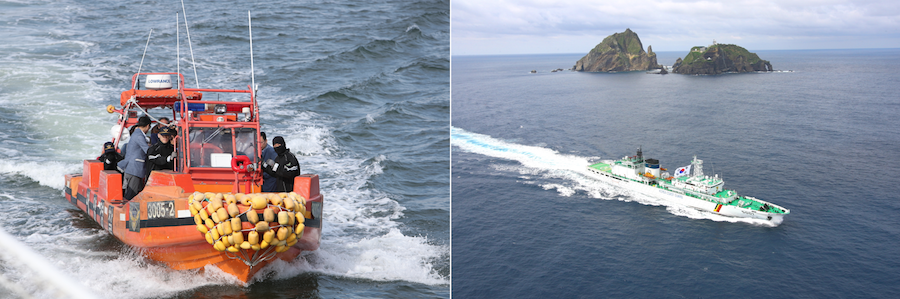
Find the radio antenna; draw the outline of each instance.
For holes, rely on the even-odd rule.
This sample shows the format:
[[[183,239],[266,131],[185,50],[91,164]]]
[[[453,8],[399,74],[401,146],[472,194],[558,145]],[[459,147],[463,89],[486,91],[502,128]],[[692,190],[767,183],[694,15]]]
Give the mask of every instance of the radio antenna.
[[[142,64],[149,44],[150,38],[151,38],[153,29],[151,28],[150,32],[148,35],[148,39],[146,45],[145,43],[145,48],[143,52],[141,61],[139,65],[139,68],[138,73],[140,73],[142,68]],[[134,84],[132,88],[132,89],[136,89],[136,87],[139,81],[139,77],[136,77],[135,80]]]
[[[179,16],[177,12],[176,13],[176,51],[177,57],[176,55],[177,67],[177,72],[180,76],[180,49],[179,28]],[[183,81],[178,83],[183,84]]]
[[[250,49],[251,71],[251,91],[254,98],[257,97],[255,93],[257,88],[255,82],[255,77],[253,59],[252,35],[252,24],[250,11],[248,9],[248,24],[250,43]]]
[[[192,48],[192,44],[189,31],[189,26],[186,17],[186,13],[184,5],[184,1],[183,0],[181,1],[183,12],[184,18],[186,26],[186,32],[188,36],[189,43],[189,47],[191,55],[192,64],[194,71],[196,84],[198,89],[200,88],[199,81],[196,70],[196,65],[194,59],[193,51]]]

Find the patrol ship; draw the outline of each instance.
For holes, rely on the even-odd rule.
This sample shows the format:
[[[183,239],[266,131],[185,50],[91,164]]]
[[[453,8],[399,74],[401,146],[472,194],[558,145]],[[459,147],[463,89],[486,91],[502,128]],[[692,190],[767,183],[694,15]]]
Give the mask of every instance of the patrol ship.
[[[643,194],[693,208],[726,216],[767,220],[777,224],[781,223],[785,215],[789,214],[790,210],[766,201],[749,196],[739,195],[736,191],[725,189],[723,180],[716,175],[711,177],[703,174],[702,161],[694,157],[689,166],[681,167],[676,170],[674,175],[670,175],[665,168],[660,168],[658,159],[645,159],[640,148],[635,156],[627,156],[617,160],[606,160],[587,166],[591,176],[600,180],[622,186],[628,189],[637,191]]]

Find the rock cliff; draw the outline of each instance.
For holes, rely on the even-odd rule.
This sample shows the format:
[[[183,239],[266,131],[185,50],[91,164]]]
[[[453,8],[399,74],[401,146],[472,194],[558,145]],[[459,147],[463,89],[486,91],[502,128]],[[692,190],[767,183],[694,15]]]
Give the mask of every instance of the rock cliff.
[[[731,44],[715,44],[708,47],[693,47],[684,59],[678,58],[673,66],[673,72],[680,74],[704,74],[709,75],[725,73],[738,73],[760,71],[773,71],[772,66],[770,62],[759,58],[757,54],[751,53],[743,47]]]
[[[625,71],[640,71],[661,68],[657,63],[656,54],[652,52],[652,47],[648,46],[647,52],[644,51],[642,44],[637,34],[627,28],[624,33],[616,33],[607,37],[576,63],[574,67],[575,71],[598,72]]]

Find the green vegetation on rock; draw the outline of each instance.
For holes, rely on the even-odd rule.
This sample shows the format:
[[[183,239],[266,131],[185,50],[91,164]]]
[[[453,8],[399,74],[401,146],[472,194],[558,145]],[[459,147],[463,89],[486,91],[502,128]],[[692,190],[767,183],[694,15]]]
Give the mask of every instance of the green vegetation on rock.
[[[772,67],[769,61],[760,59],[757,54],[750,52],[744,48],[733,44],[715,44],[708,47],[697,46],[692,48],[690,52],[682,59],[678,59],[673,66],[673,72],[683,74],[717,74],[733,72],[739,73],[743,72],[766,71],[772,71]]]

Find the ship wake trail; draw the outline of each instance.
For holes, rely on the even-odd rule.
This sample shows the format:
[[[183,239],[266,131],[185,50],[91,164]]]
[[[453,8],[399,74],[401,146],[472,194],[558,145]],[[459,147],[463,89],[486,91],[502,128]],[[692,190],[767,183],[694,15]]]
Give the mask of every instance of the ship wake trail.
[[[507,142],[487,135],[470,132],[456,127],[451,127],[451,145],[462,151],[502,159],[519,162],[523,166],[492,165],[493,168],[500,171],[517,172],[522,175],[523,183],[537,185],[546,190],[554,189],[561,195],[567,197],[581,192],[592,198],[607,200],[633,201],[644,205],[663,206],[672,214],[693,219],[705,219],[723,222],[739,222],[762,226],[776,226],[780,224],[763,220],[727,217],[651,197],[616,186],[595,180],[589,176],[586,168],[590,160],[595,160],[599,157],[584,157],[561,154],[554,150],[537,146],[530,146]]]

